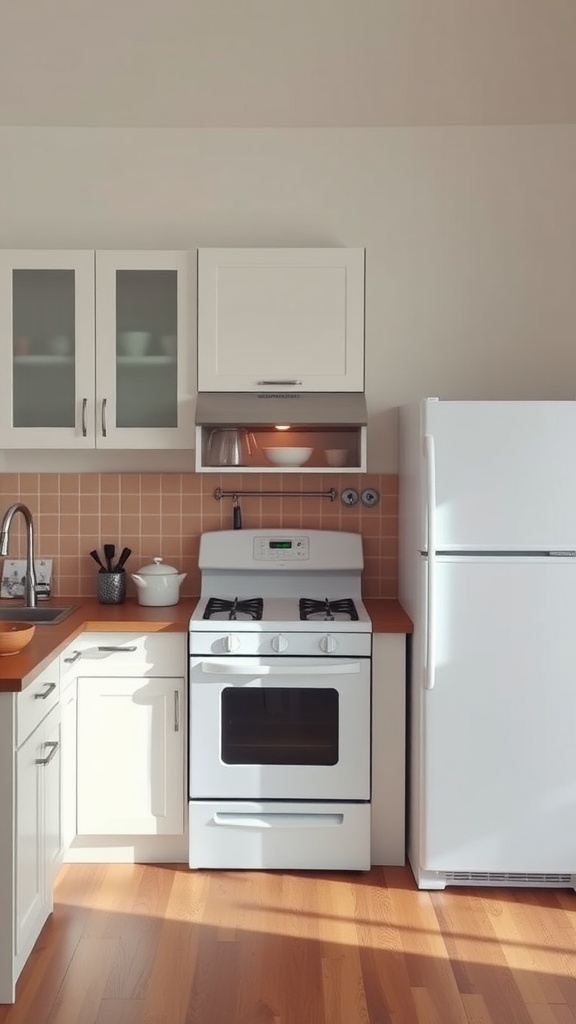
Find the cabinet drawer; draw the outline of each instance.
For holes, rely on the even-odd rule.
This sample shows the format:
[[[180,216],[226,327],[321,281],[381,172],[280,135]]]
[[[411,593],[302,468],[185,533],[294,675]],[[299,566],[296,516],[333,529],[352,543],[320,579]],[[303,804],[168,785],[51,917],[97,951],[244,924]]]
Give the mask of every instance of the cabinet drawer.
[[[186,633],[157,634],[112,632],[108,633],[86,633],[79,637],[61,657],[64,682],[71,679],[71,675],[78,676],[118,676],[182,676],[186,675],[187,651],[187,637]]]
[[[16,718],[16,742],[18,748],[54,706],[59,702],[59,662],[56,658],[37,678],[18,695]]]

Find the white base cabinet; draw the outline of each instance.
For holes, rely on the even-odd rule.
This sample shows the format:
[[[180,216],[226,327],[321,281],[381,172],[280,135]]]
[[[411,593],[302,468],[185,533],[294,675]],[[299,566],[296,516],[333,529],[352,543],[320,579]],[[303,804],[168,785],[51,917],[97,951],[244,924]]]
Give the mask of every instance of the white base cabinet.
[[[75,717],[71,711],[65,733],[67,762],[72,760],[70,749],[74,743],[74,782],[65,779],[65,808],[70,808],[75,799],[74,824],[65,817],[66,833],[72,836],[65,854],[65,861],[186,860],[185,769],[186,735],[186,634],[85,633],[62,655],[63,679],[76,681]]]
[[[371,863],[375,865],[403,865],[405,861],[405,809],[406,791],[405,768],[406,744],[406,634],[374,634],[373,638],[372,691],[372,810],[371,833]]]
[[[60,725],[59,708],[55,707],[16,753],[16,928],[15,940],[17,965],[21,968],[29,954],[47,917],[53,908],[52,889],[62,852],[60,802]]]
[[[60,745],[60,719],[58,673],[58,658],[21,693],[0,693],[0,1003],[14,1002],[16,981],[53,906],[52,888],[56,872],[62,859]]]
[[[183,730],[182,710],[184,699],[184,679],[178,678],[81,677],[78,682],[77,835],[162,834],[182,834],[184,821]]]

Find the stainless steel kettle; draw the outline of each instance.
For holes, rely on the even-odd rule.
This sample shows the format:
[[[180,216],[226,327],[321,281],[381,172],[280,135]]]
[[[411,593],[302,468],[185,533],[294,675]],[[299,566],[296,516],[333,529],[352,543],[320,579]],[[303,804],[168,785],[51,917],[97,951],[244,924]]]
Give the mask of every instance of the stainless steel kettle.
[[[244,466],[256,447],[256,441],[253,433],[244,427],[234,427],[232,428],[217,428],[211,431],[208,441],[207,455],[209,464],[215,466]]]

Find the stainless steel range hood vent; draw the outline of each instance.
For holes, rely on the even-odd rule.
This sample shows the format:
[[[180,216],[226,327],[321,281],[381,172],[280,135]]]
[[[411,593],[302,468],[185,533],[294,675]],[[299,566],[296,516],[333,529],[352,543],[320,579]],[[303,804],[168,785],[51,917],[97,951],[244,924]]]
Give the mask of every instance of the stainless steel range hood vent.
[[[311,428],[363,426],[367,425],[367,409],[364,393],[305,393],[281,392],[267,393],[203,392],[198,394],[196,410],[196,426],[207,426],[229,425],[250,427],[267,426],[272,428],[278,424]]]

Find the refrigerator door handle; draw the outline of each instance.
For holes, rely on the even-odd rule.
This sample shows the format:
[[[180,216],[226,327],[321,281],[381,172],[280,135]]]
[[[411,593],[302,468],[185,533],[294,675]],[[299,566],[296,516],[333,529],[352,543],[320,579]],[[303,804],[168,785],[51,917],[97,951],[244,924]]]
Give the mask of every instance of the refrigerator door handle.
[[[427,598],[425,650],[425,665],[424,688],[428,690],[433,689],[435,681],[435,581],[436,559],[436,490],[435,485],[436,473],[434,437],[427,433],[424,437],[424,447],[426,460],[427,492],[427,517],[428,549]]]

